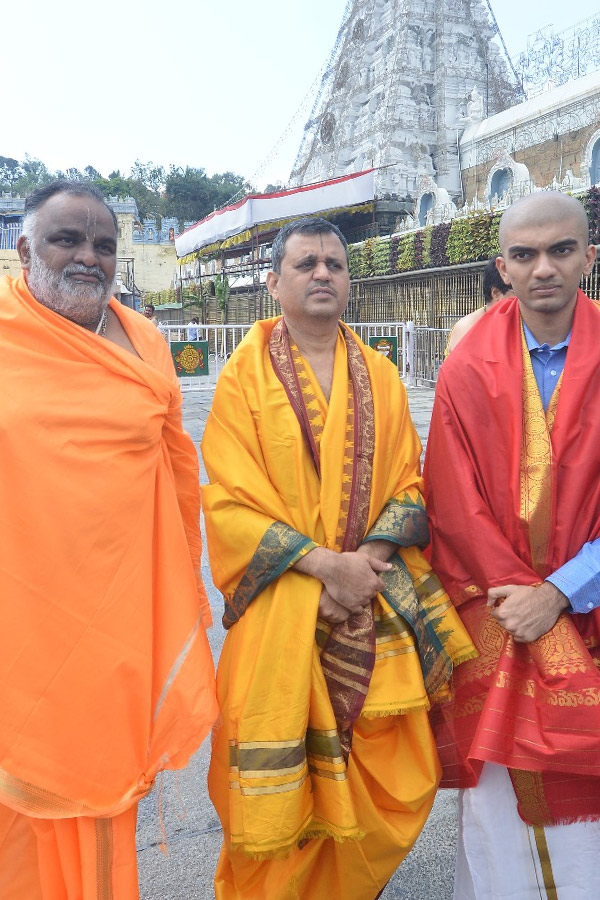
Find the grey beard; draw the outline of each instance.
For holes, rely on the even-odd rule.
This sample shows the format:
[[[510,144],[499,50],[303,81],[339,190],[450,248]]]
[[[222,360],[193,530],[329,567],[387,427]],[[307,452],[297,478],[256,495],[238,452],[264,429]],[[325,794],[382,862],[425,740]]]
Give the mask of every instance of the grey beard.
[[[109,285],[103,272],[98,266],[88,267],[81,264],[71,264],[58,273],[52,270],[30,246],[30,264],[27,274],[28,287],[36,299],[46,307],[84,327],[94,330],[107,306],[114,287],[114,282]],[[99,280],[97,284],[73,282],[70,277],[78,272],[96,276]]]

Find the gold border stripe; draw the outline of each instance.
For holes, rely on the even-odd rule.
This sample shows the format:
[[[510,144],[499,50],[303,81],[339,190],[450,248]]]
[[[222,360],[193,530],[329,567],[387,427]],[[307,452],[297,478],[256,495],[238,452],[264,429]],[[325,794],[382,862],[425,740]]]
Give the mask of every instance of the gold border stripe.
[[[23,813],[43,818],[67,818],[75,816],[88,816],[94,818],[106,813],[88,806],[84,803],[78,802],[17,778],[4,770],[0,769],[0,797],[6,805]],[[149,793],[153,786],[151,782],[144,785],[137,785],[121,798],[114,814],[128,807]]]
[[[558,900],[558,895],[555,883],[545,831],[542,826],[533,826],[533,830],[539,859],[541,868],[544,886],[546,891],[548,900]]]
[[[113,900],[112,870],[113,864],[113,824],[111,819],[97,819],[95,823],[96,843],[96,866],[97,888],[97,900]]]

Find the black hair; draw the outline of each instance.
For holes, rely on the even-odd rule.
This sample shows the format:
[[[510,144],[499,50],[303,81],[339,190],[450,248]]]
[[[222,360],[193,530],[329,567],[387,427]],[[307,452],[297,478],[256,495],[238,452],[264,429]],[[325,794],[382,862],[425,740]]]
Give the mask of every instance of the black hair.
[[[113,209],[109,206],[100,190],[95,186],[87,182],[69,181],[65,179],[57,179],[36,189],[26,197],[24,211],[26,218],[34,213],[52,197],[59,193],[65,193],[77,196],[90,196],[102,204],[109,212],[113,220],[116,232],[118,233],[118,222]]]
[[[293,234],[316,234],[333,233],[338,237],[344,249],[347,263],[349,263],[348,248],[347,241],[338,227],[322,217],[304,217],[292,221],[283,226],[276,236],[272,246],[271,261],[272,270],[279,275],[281,271],[281,265],[285,252],[285,245],[289,237]]]
[[[491,290],[495,287],[501,293],[505,295],[512,289],[511,285],[504,282],[496,266],[496,261],[499,255],[495,255],[487,262],[483,275],[483,292],[486,303],[491,302],[492,298]]]

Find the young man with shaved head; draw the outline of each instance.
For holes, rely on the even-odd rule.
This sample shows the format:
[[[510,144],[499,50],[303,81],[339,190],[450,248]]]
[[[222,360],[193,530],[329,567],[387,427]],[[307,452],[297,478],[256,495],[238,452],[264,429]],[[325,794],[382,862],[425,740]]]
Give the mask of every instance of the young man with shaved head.
[[[517,296],[498,303],[462,341],[442,367],[437,387],[426,464],[426,492],[432,530],[432,561],[481,654],[457,670],[453,702],[435,719],[445,785],[461,787],[460,840],[455,890],[455,900],[529,900],[535,898],[575,900],[600,896],[600,638],[600,306],[578,290],[579,281],[594,265],[596,247],[589,245],[587,216],[580,201],[562,194],[543,191],[521,200],[508,209],[501,219],[499,272]]]
[[[117,260],[117,221],[99,192],[90,185],[55,180],[26,199],[23,234],[17,243],[24,273],[17,279],[0,279],[0,459],[0,599],[0,898],[11,900],[136,900],[138,892],[135,838],[137,806],[161,769],[182,767],[202,741],[216,715],[213,666],[203,623],[211,621],[200,576],[199,486],[197,453],[181,422],[181,394],[166,345],[154,326],[112,298]]]
[[[393,364],[363,344],[339,319],[349,300],[347,244],[338,229],[326,220],[310,218],[288,223],[275,238],[267,287],[282,308],[282,316],[257,323],[231,357],[219,380],[202,446],[210,484],[203,491],[209,551],[214,580],[224,595],[227,634],[217,676],[222,719],[216,730],[209,779],[210,793],[223,825],[224,843],[215,878],[216,900],[375,900],[409,851],[429,812],[437,785],[438,763],[427,717],[428,696],[444,686],[453,665],[473,652],[459,619],[420,551],[428,539],[419,472],[420,446],[409,415],[405,391]]]

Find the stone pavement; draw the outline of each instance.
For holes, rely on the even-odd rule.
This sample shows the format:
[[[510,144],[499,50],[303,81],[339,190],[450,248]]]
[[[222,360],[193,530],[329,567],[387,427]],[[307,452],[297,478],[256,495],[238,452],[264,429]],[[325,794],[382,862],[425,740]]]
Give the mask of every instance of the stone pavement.
[[[211,900],[214,896],[212,881],[221,843],[220,823],[208,797],[206,779],[211,744],[207,739],[183,773],[166,773],[150,795],[141,803],[138,827],[138,859],[142,900]],[[383,900],[451,900],[456,840],[456,794],[452,791],[443,791],[438,794],[433,811],[414,849],[394,876],[383,894]],[[184,393],[184,423],[196,442],[200,440],[212,400],[210,390]],[[411,413],[422,443],[426,443],[434,393],[431,389],[410,387],[408,391]],[[221,598],[212,584],[206,556],[203,560],[203,577],[209,593],[215,623],[209,635],[214,657],[218,658],[225,634],[221,624]],[[166,835],[167,856],[159,849]]]

